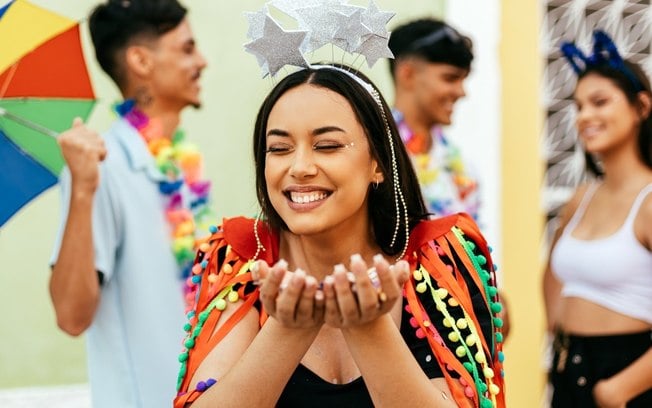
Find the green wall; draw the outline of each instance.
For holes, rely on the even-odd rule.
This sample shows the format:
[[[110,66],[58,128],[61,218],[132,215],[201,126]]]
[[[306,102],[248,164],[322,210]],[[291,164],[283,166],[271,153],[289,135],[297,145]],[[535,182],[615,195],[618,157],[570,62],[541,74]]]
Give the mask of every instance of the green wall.
[[[184,115],[183,125],[189,137],[198,143],[206,155],[206,173],[214,184],[214,205],[219,217],[242,214],[253,215],[256,210],[251,161],[250,136],[256,111],[265,94],[274,85],[271,79],[260,79],[260,72],[253,56],[243,51],[247,28],[243,11],[257,11],[265,2],[258,0],[188,0],[183,3],[190,9],[190,18],[200,48],[208,59],[209,65],[203,76],[203,95],[204,105],[200,111],[187,111]],[[0,363],[0,388],[86,382],[84,338],[72,338],[59,331],[55,323],[47,288],[49,258],[59,217],[59,191],[53,188],[26,207],[0,230]],[[117,90],[97,66],[86,36],[86,53],[99,102],[89,121],[89,125],[100,131],[106,129],[112,119],[109,106],[118,99]],[[445,0],[375,0],[381,9],[395,11],[398,15],[389,23],[390,27],[414,17],[426,15],[442,16]],[[81,0],[32,0],[36,4],[82,21],[97,1]],[[390,85],[386,64],[380,61],[372,70],[365,70],[385,92],[386,97],[391,100]],[[351,0],[352,4],[367,5],[366,1]],[[82,31],[87,35],[85,23]]]

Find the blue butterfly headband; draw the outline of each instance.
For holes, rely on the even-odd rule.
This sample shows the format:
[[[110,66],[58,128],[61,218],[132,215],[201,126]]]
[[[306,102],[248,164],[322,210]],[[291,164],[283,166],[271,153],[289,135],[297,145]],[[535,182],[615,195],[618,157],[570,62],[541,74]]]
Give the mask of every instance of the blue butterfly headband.
[[[561,46],[561,51],[577,75],[581,74],[591,67],[602,65],[607,65],[625,74],[638,92],[645,89],[641,83],[631,70],[626,66],[615,45],[609,36],[604,31],[598,30],[593,31],[593,53],[587,57],[573,42],[564,42]]]

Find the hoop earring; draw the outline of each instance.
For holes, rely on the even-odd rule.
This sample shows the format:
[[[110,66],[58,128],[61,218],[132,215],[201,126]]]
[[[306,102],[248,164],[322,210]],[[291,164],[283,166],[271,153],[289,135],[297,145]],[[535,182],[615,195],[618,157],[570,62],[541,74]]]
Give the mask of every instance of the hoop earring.
[[[378,179],[374,180],[374,181],[372,185],[373,189],[376,190],[378,189],[379,183]]]
[[[255,239],[256,241],[256,251],[253,257],[253,260],[257,260],[261,252],[265,252],[266,250],[262,244],[258,231],[258,226],[260,219],[260,213],[258,213],[255,219],[253,227]]]

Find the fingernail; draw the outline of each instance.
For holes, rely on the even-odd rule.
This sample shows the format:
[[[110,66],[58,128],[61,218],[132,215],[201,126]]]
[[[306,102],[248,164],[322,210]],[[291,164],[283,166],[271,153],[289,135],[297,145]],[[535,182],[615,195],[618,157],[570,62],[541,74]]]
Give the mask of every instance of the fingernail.
[[[334,267],[334,272],[339,273],[346,273],[346,269],[343,264],[336,264]]]
[[[276,263],[276,267],[277,266],[281,268],[287,268],[288,266],[287,260],[281,259]]]
[[[319,301],[323,301],[324,299],[324,294],[322,290],[318,290],[315,294],[315,300]]]
[[[380,263],[386,260],[385,259],[381,254],[377,254],[373,256],[373,259],[375,263]]]
[[[357,262],[363,262],[361,255],[356,253],[356,254],[351,255],[350,259],[352,263]]]

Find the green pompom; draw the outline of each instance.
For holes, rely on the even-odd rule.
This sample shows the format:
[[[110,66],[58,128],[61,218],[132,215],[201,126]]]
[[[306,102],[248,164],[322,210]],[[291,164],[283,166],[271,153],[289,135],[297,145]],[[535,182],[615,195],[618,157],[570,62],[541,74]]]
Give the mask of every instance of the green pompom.
[[[481,408],[493,408],[494,406],[491,400],[487,399],[488,398],[481,397],[481,405],[480,403]]]

